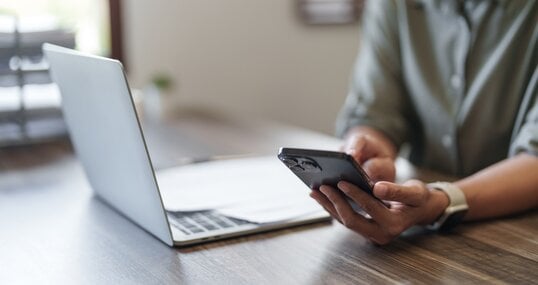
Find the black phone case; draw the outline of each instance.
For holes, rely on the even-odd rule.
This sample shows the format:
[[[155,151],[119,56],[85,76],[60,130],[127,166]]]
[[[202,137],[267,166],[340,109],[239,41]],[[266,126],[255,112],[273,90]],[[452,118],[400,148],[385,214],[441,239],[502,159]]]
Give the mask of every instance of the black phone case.
[[[351,156],[341,152],[326,151],[306,149],[288,148],[281,148],[279,152],[278,157],[285,165],[311,189],[317,189],[322,185],[329,185],[336,188],[338,181],[345,180],[359,187],[364,191],[373,196],[373,183],[365,172],[354,160]]]

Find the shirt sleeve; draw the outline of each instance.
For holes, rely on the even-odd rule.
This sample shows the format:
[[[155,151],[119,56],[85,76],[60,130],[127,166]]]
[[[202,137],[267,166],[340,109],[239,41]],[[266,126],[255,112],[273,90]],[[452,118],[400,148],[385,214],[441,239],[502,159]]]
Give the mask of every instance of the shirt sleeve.
[[[359,53],[355,64],[348,95],[344,104],[338,116],[336,126],[336,135],[343,137],[350,128],[356,126],[369,126],[381,131],[399,147],[408,137],[408,119],[410,107],[409,98],[405,91],[405,87],[402,82],[397,13],[396,4],[392,1],[376,1],[367,1],[363,14],[362,27],[362,35]]]
[[[510,146],[509,156],[513,156],[519,153],[523,152],[538,156],[538,69],[536,69],[525,92],[524,98],[517,117],[515,127],[516,132],[514,132],[513,139]]]

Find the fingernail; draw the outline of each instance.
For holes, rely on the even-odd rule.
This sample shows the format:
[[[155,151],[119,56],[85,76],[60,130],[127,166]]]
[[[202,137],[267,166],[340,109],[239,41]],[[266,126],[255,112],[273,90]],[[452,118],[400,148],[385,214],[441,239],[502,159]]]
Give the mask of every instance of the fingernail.
[[[376,196],[385,196],[388,192],[388,187],[382,183],[374,188],[375,193],[376,191]]]
[[[342,191],[347,193],[349,190],[349,189],[345,183],[343,182],[338,182],[337,187]]]

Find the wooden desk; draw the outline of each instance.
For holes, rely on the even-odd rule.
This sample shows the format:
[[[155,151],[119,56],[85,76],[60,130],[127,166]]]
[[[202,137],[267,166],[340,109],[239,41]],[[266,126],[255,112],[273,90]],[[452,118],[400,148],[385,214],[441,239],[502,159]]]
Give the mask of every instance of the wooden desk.
[[[498,283],[529,284],[538,281],[538,211],[494,221],[462,225],[454,234],[442,235],[416,232],[406,234],[388,246],[375,246],[336,223],[323,223],[206,244],[184,249],[171,249],[92,196],[81,167],[73,155],[69,143],[63,142],[28,148],[1,149],[0,157],[0,284],[38,283],[63,284],[276,284],[366,284],[417,283],[429,284],[446,283]],[[267,137],[281,144],[287,139],[273,127],[253,128],[221,122],[185,120],[171,128],[167,127],[155,128],[147,132],[162,132],[172,141],[176,131],[184,132],[183,144],[196,141],[194,133],[204,124],[214,125],[214,129],[205,129],[201,136],[217,135],[221,140],[211,140],[205,145],[193,144],[200,155],[232,154],[243,148],[249,152],[256,150],[275,152]],[[156,157],[162,156],[158,164],[162,167],[181,160],[181,154],[168,156],[158,152],[175,145],[158,145],[158,139],[150,139],[150,147],[159,148],[151,153]],[[215,127],[222,123],[228,127]]]

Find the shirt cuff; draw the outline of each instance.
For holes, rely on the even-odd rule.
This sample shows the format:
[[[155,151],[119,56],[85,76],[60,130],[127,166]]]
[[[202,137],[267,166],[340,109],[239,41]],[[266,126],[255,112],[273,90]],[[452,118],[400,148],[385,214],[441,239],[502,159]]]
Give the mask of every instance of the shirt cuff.
[[[514,156],[522,152],[534,155],[534,156],[538,156],[538,123],[532,124],[526,123],[522,128],[517,136],[510,146],[510,151],[509,155]]]

